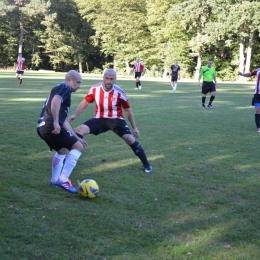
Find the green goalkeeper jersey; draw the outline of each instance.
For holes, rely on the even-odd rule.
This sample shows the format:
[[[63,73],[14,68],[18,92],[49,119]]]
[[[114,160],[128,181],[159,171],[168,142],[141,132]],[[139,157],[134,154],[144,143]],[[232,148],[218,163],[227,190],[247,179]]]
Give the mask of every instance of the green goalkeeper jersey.
[[[205,66],[201,68],[200,72],[200,76],[204,77],[203,78],[203,81],[208,82],[213,82],[213,80],[216,75],[216,71],[214,67],[213,66],[209,67],[207,66]]]

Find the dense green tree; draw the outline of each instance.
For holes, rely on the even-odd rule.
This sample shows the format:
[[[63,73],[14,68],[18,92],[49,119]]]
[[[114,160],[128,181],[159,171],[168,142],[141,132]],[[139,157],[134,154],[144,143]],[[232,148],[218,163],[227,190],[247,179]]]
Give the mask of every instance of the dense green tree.
[[[170,15],[173,21],[179,22],[181,26],[185,29],[189,36],[189,46],[191,50],[191,56],[196,57],[197,59],[197,64],[195,70],[195,78],[197,78],[202,62],[202,57],[206,52],[207,47],[210,46],[209,38],[207,34],[205,34],[205,27],[207,23],[215,18],[213,12],[215,7],[216,1],[212,0],[207,0],[203,1],[199,0],[187,0],[180,3],[176,4],[172,7]]]
[[[12,66],[17,56],[17,50],[21,49],[26,60],[27,68],[38,69],[52,69],[63,71],[73,68],[82,71],[86,70],[86,62],[88,62],[88,69],[104,68],[112,66],[120,72],[129,73],[131,65],[139,55],[144,62],[150,75],[161,75],[163,71],[166,73],[174,59],[178,59],[185,75],[197,75],[202,63],[209,58],[213,58],[219,76],[224,79],[236,79],[234,72],[238,69],[248,71],[250,67],[258,65],[260,58],[258,52],[260,45],[259,28],[260,2],[255,0],[184,0],[147,0],[139,3],[133,0],[121,0],[111,3],[98,0],[94,1],[82,0],[0,0],[0,67]]]
[[[6,29],[4,34],[2,34],[1,40],[3,44],[2,51],[0,54],[7,66],[14,62],[17,56],[17,52],[23,53],[26,58],[26,66],[31,68],[39,62],[33,58],[33,52],[36,53],[38,48],[36,43],[40,43],[37,36],[35,34],[35,29],[38,25],[38,31],[40,24],[38,15],[44,15],[50,3],[46,0],[15,0],[5,0],[1,2],[0,15],[0,19],[5,22],[0,24]],[[6,52],[10,53],[9,59],[3,58],[6,56]],[[28,45],[24,46],[26,42]]]
[[[128,70],[129,64],[134,61],[136,56],[140,56],[144,60],[148,59],[149,55],[149,48],[151,41],[150,34],[146,22],[146,3],[143,1],[140,2],[132,0],[119,0],[113,3],[113,7],[111,7],[111,2],[101,1],[98,0],[94,2],[89,0],[76,0],[82,15],[86,20],[92,23],[93,28],[95,31],[94,40],[95,44],[100,46],[103,53],[107,56],[113,56],[113,67],[120,69],[124,67]]]
[[[51,5],[49,9],[49,13],[42,22],[46,28],[41,37],[45,51],[49,57],[52,65],[55,70],[66,70],[73,67],[73,66],[81,72],[85,69],[85,63],[96,49],[92,46],[90,37],[93,32],[88,22],[81,17],[76,6],[75,2],[71,0],[58,2],[60,1],[51,0]]]

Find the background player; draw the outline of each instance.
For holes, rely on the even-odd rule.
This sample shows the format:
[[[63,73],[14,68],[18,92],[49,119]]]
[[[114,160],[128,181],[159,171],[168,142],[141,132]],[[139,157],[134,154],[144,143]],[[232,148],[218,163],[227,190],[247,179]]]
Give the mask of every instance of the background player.
[[[136,87],[135,89],[137,90],[142,88],[141,85],[141,80],[140,82],[141,75],[144,69],[144,64],[141,62],[139,56],[136,60],[136,62],[133,67],[134,72],[135,71]]]
[[[171,65],[171,84],[173,92],[176,92],[177,86],[177,82],[179,78],[180,81],[180,65],[179,67],[178,62],[179,61],[175,60],[173,65]]]
[[[254,100],[253,104],[255,107],[255,120],[256,128],[257,132],[260,132],[260,68],[253,70],[252,72],[244,73],[239,72],[239,75],[246,77],[256,76],[256,84],[254,93],[254,97],[253,100]]]
[[[18,58],[16,62],[16,77],[19,81],[18,86],[22,85],[23,81],[23,77],[25,66],[25,58],[22,57],[22,53],[19,53],[18,56]]]
[[[216,94],[216,83],[217,85],[216,76],[216,71],[214,67],[212,66],[213,62],[213,60],[209,59],[206,66],[203,66],[200,71],[200,73],[198,79],[198,86],[200,86],[200,82],[201,78],[203,78],[202,91],[202,108],[205,109],[205,104],[207,93],[210,92],[211,94],[210,100],[208,104],[208,108],[213,109],[212,103],[215,98]],[[214,79],[214,83],[213,81]]]

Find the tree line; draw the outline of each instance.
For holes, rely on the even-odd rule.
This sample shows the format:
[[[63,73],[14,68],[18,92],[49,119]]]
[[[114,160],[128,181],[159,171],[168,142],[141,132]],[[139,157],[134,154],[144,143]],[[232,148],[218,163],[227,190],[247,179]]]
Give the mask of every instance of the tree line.
[[[214,60],[214,64],[218,72],[218,76],[224,80],[236,80],[238,71],[245,72],[258,67],[260,60],[259,50],[260,40],[259,34],[260,30],[260,2],[256,0],[247,1],[241,0],[147,0],[143,1],[125,0],[104,1],[94,0],[0,0],[0,67],[4,68],[12,66],[16,60],[18,52],[22,52],[26,60],[26,68],[34,70],[43,69],[47,70],[64,71],[73,68],[81,71],[100,72],[109,67],[113,67],[121,74],[129,74],[136,57],[140,57],[147,68],[146,72],[148,76],[161,76],[166,74],[174,60],[178,60],[184,77],[197,77],[200,68],[210,58]]]

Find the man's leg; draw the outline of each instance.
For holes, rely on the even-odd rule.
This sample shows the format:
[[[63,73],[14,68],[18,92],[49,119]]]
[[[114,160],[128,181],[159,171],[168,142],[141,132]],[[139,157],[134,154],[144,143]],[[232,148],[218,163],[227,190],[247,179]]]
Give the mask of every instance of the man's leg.
[[[255,121],[257,132],[260,132],[260,103],[255,103]]]
[[[139,158],[142,163],[144,167],[145,172],[150,173],[148,172],[152,172],[152,167],[148,161],[147,157],[140,143],[136,141],[134,137],[130,134],[126,134],[122,136],[122,137],[126,143],[130,146],[136,156],[139,157]]]

